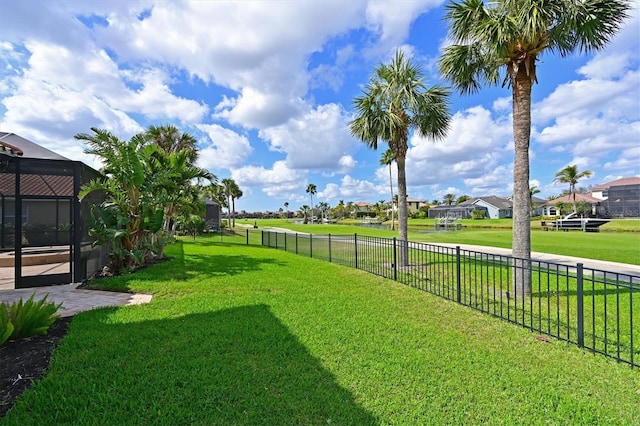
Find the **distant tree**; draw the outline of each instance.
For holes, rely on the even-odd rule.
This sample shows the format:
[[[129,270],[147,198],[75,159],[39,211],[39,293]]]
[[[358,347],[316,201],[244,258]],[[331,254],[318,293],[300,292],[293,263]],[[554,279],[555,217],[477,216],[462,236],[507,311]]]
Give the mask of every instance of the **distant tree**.
[[[457,198],[455,203],[458,204],[460,204],[472,198],[468,195],[462,195]]]
[[[317,192],[317,188],[315,184],[311,183],[307,185],[306,191],[310,196],[310,206],[314,207],[313,206],[313,194],[314,196]],[[313,215],[313,208],[311,211],[311,215]]]
[[[454,204],[455,199],[455,195],[453,194],[447,193],[449,194],[445,194],[443,198],[443,204],[450,206]]]
[[[592,172],[588,170],[583,171],[579,172],[577,166],[578,165],[570,165],[562,169],[555,174],[555,183],[569,183],[569,193],[572,198],[574,205],[574,212],[575,210],[576,196],[575,198],[576,190],[575,192],[576,185],[580,179],[585,178],[592,176]]]
[[[307,224],[308,222],[308,218],[310,210],[310,208],[308,205],[304,205],[300,207],[300,212],[303,216],[303,224]]]
[[[441,202],[437,199],[433,199],[431,202],[431,205],[434,206],[441,204],[439,203]]]
[[[235,181],[230,178],[224,178],[221,182],[223,189],[224,194],[227,199],[228,217],[228,226],[231,227],[232,225],[231,221],[232,219],[232,208],[235,212],[235,199],[242,197],[242,192]]]
[[[538,187],[534,185],[535,186],[530,186],[529,192],[530,196],[530,208],[533,214],[537,207],[533,200],[534,196],[539,193],[541,192],[539,188]]]

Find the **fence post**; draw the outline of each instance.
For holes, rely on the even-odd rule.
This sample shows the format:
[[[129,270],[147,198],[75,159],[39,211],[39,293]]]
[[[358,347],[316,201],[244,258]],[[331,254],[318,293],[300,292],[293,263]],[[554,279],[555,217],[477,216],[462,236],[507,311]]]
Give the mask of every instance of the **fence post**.
[[[329,262],[332,262],[332,258],[331,241],[331,234],[328,234],[328,242],[329,258]]]
[[[584,310],[583,277],[583,263],[577,263],[576,271],[577,287],[577,342],[579,347],[584,347]]]
[[[456,298],[458,303],[461,303],[462,300],[461,295],[461,265],[460,246],[456,246]]]
[[[264,243],[264,230],[262,230],[261,233],[261,244],[262,246],[266,245]]]
[[[249,230],[247,227],[246,232],[246,245],[249,245]]]
[[[295,236],[295,253],[298,254],[298,234],[296,231]]]
[[[285,231],[284,236],[284,250],[287,251],[287,234]]]
[[[311,232],[309,235],[310,247],[310,257],[313,258],[313,247],[312,243],[313,239]]]
[[[357,233],[354,233],[354,246],[355,264],[355,268],[358,269],[358,258],[357,239]]]
[[[393,278],[396,282],[397,280],[397,239],[395,236],[393,239]]]

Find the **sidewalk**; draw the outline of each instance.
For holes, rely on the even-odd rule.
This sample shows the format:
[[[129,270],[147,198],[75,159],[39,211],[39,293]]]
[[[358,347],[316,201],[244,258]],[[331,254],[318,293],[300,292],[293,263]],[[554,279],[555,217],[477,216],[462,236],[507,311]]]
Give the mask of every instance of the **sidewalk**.
[[[619,273],[622,275],[639,277],[635,282],[640,282],[640,266],[622,263],[582,258],[578,257],[536,252],[531,252],[532,259],[544,262],[555,263],[575,267],[578,263],[582,263],[585,268]],[[436,245],[454,248],[458,246],[463,250],[474,251],[505,256],[512,256],[512,249],[484,246],[460,244],[438,243]]]
[[[4,290],[0,291],[0,302],[4,302],[11,303],[22,298],[25,302],[35,290],[36,293],[35,300],[40,300],[47,294],[47,301],[64,304],[58,312],[62,317],[71,316],[79,312],[101,307],[112,306],[119,306],[149,303],[153,295],[111,292],[107,291],[77,289],[79,283],[71,284],[40,287],[22,289]]]

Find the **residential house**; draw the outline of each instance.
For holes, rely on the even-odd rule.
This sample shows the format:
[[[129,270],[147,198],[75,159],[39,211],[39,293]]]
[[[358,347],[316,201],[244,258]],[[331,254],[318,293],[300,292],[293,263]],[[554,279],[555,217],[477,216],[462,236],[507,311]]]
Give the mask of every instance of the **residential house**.
[[[594,197],[588,194],[577,193],[572,195],[570,194],[550,200],[547,200],[546,203],[542,206],[543,210],[543,216],[558,216],[562,214],[556,207],[557,203],[574,204],[574,195],[575,195],[575,202],[584,202],[591,205],[591,214],[594,216],[602,216],[599,213],[602,200]]]
[[[407,213],[410,214],[418,212],[420,208],[421,207],[426,204],[421,201],[413,198],[407,197],[406,200],[407,209]]]
[[[601,200],[599,215],[606,217],[618,218],[633,217],[635,218],[640,217],[640,177],[630,177],[616,180],[596,186],[592,190],[591,196],[597,199]]]

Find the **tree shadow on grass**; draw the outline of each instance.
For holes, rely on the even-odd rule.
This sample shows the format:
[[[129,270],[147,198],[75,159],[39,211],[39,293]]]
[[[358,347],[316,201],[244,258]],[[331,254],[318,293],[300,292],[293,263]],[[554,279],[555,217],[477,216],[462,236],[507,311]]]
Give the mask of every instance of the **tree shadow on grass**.
[[[286,267],[287,263],[273,258],[255,257],[244,255],[227,255],[221,254],[219,255],[189,255],[189,262],[184,265],[185,274],[203,274],[211,276],[230,276],[239,274],[250,271],[258,271],[262,269],[262,265],[269,264],[273,264]]]
[[[168,319],[122,324],[106,324],[113,310],[104,309],[83,315],[63,343],[57,354],[56,362],[46,378],[20,400],[4,420],[11,424],[24,424],[40,422],[110,424],[243,424],[250,425],[317,424],[343,424],[366,425],[379,423],[374,416],[358,405],[351,393],[338,384],[332,374],[323,367],[265,305],[255,305]]]

